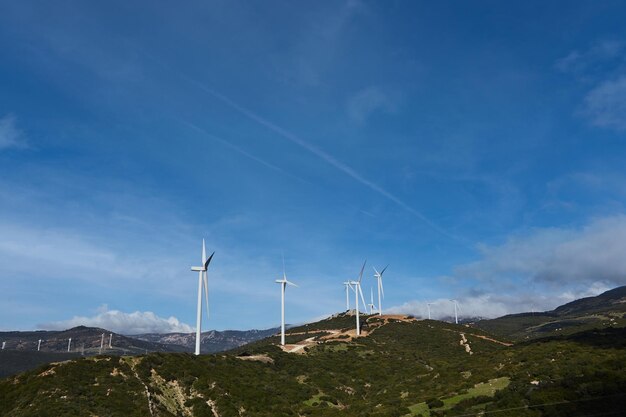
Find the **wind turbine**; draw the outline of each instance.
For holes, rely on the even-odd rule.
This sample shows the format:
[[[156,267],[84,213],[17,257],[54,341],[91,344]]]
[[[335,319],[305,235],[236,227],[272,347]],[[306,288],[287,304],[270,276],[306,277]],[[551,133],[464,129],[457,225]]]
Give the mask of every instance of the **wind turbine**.
[[[430,321],[431,317],[431,310],[430,306],[434,303],[427,303],[428,314],[428,318]]]
[[[355,296],[355,301],[356,307],[355,311],[356,321],[356,336],[360,336],[359,306],[359,294],[360,296],[366,311],[367,307],[361,290],[361,283],[363,272],[365,267],[366,261],[365,261],[360,272],[358,281],[350,281],[350,285],[354,286]]]
[[[370,309],[370,314],[373,314],[374,309],[376,309],[376,307],[374,303],[373,293],[373,289],[374,288],[370,287],[370,302],[368,305],[368,306]]]
[[[350,282],[348,281],[347,281],[342,284],[345,286],[346,298],[346,311],[348,311],[350,310],[349,305],[349,289],[355,290],[352,287]]]
[[[458,324],[458,304],[456,299],[451,299],[450,301],[454,303],[455,320],[455,324]]]
[[[202,256],[201,260],[202,266],[196,267],[191,267],[191,271],[199,271],[198,285],[197,308],[196,338],[195,349],[195,355],[200,355],[201,330],[202,310],[202,289],[204,288],[207,313],[207,320],[209,316],[208,291],[208,287],[207,270],[210,263],[215,252],[212,253],[210,257],[206,258],[205,242],[203,238],[202,245]]]
[[[103,333],[102,332],[101,339],[101,343],[100,347],[99,354],[102,354],[102,350],[104,345],[104,338],[105,334]]]
[[[68,342],[68,346],[67,351],[70,352],[71,346],[71,344],[72,338],[69,338]]]
[[[41,345],[42,339],[40,339],[39,338],[38,343],[37,351],[40,351],[40,347]]]
[[[275,282],[281,284],[281,345],[285,346],[285,294],[286,286],[289,285],[297,287],[297,285],[287,280],[285,271],[284,258],[283,256],[283,278],[280,280],[275,280]]]
[[[388,265],[380,272],[378,272],[375,267],[374,269],[375,273],[374,277],[377,279],[378,291],[378,307],[379,315],[382,316],[382,309],[381,294],[383,299],[384,297],[384,290],[382,280],[382,276],[385,271],[389,265]]]
[[[110,333],[109,340],[109,348],[112,348],[112,333]]]

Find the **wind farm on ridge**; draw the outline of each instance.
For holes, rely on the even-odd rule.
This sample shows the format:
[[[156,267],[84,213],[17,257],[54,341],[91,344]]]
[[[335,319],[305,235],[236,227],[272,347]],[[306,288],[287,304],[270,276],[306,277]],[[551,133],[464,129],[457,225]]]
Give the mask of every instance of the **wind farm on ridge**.
[[[355,337],[361,336],[361,312],[359,308],[360,301],[363,307],[362,313],[367,314],[369,307],[369,315],[373,315],[375,310],[378,316],[383,316],[382,301],[384,297],[383,275],[389,265],[385,266],[380,272],[374,267],[374,277],[376,281],[378,305],[374,303],[373,287],[370,287],[370,303],[366,304],[362,289],[362,281],[367,261],[365,260],[358,275],[358,279],[344,281],[346,300],[346,306],[345,313],[354,315],[355,321]],[[207,258],[204,238],[202,244],[201,267],[192,266],[190,270],[199,272],[198,279],[197,314],[195,344],[195,355],[200,355],[202,321],[203,297],[208,320],[209,316],[209,289],[208,270],[215,251]],[[280,285],[280,346],[286,351],[291,351],[286,348],[285,294],[287,286],[297,287],[299,286],[287,279],[284,257],[284,254],[282,260],[283,271],[282,278],[274,281]],[[458,316],[458,301],[450,300],[453,304],[455,325],[459,323]],[[350,309],[350,291],[354,293],[354,310]],[[428,313],[428,320],[432,319],[430,306],[434,303],[427,303]]]

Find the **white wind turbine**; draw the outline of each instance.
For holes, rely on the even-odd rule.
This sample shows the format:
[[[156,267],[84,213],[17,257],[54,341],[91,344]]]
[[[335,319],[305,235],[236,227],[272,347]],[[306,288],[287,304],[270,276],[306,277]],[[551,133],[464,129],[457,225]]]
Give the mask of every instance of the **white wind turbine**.
[[[367,308],[361,289],[361,283],[363,272],[365,267],[366,261],[365,261],[360,272],[358,281],[350,281],[350,285],[354,286],[355,296],[355,301],[356,307],[355,311],[356,321],[356,336],[360,336],[359,306],[359,294],[362,301],[366,312]]]
[[[427,303],[428,314],[428,318],[430,321],[431,317],[431,310],[430,306],[434,304],[432,303]]]
[[[384,290],[382,280],[382,276],[385,271],[389,265],[388,265],[380,272],[378,272],[375,267],[374,269],[375,273],[374,277],[377,279],[378,293],[378,311],[380,316],[382,316],[382,309],[381,294],[383,299],[384,297]]]
[[[370,287],[370,302],[368,305],[368,306],[370,309],[370,314],[373,314],[373,312],[376,308],[375,304],[374,303],[373,293],[373,289],[374,288]]]
[[[346,311],[348,311],[350,310],[349,305],[349,289],[355,290],[354,289],[349,281],[343,282],[343,284],[345,286],[346,300]]]
[[[210,257],[206,258],[205,242],[203,238],[202,245],[202,256],[201,260],[202,266],[196,267],[191,267],[191,271],[199,271],[198,285],[197,308],[196,338],[195,349],[195,355],[200,355],[201,332],[202,310],[202,290],[204,287],[205,298],[207,313],[207,320],[209,316],[208,287],[207,270],[210,263],[215,252],[212,253]]]
[[[458,324],[458,304],[456,299],[452,299],[449,301],[453,302],[454,306],[455,320],[455,324]]]
[[[287,280],[286,275],[285,269],[284,258],[283,259],[283,278],[280,280],[275,280],[275,282],[281,284],[281,345],[285,346],[285,294],[286,286],[289,285],[297,287],[297,285]]]

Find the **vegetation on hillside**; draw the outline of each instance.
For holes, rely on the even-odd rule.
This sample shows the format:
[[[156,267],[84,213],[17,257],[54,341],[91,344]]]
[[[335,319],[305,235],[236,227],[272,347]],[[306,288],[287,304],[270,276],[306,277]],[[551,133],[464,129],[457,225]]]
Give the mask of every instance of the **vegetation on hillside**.
[[[342,316],[290,330],[292,343],[311,337],[317,340],[304,354],[286,353],[276,346],[277,338],[273,337],[223,354],[196,357],[188,354],[159,353],[138,357],[99,357],[49,365],[0,382],[0,415],[22,416],[95,415],[128,416],[175,416],[179,415],[235,417],[244,416],[441,416],[472,415],[499,410],[496,416],[582,416],[626,410],[626,349],[626,334],[616,329],[531,341],[508,347],[488,339],[485,333],[472,328],[433,321],[389,321],[383,325],[370,318],[369,335],[351,340],[337,340],[322,342],[321,338],[354,317]]]

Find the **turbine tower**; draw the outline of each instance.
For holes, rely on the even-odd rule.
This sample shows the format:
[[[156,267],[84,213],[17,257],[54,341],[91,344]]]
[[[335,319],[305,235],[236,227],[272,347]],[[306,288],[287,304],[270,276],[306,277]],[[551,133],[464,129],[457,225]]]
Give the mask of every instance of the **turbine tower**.
[[[71,344],[72,338],[69,338],[68,342],[68,346],[67,351],[70,352],[71,346]]]
[[[373,314],[373,312],[376,308],[375,304],[374,303],[373,293],[373,289],[374,288],[370,287],[370,302],[368,305],[368,306],[370,309],[370,314]]]
[[[431,317],[431,310],[430,306],[434,303],[427,303],[428,314],[428,318],[430,321]]]
[[[375,273],[374,277],[377,279],[378,293],[378,307],[379,315],[382,316],[382,309],[381,294],[383,299],[384,297],[384,290],[382,280],[382,276],[385,271],[389,265],[388,265],[383,268],[381,272],[378,272],[375,267],[374,269]]]
[[[456,299],[452,299],[449,301],[453,302],[454,306],[455,320],[455,324],[458,324],[458,304]]]
[[[101,338],[101,343],[100,347],[99,354],[102,354],[102,352],[104,345],[104,339],[105,333],[102,333]]]
[[[202,290],[204,289],[207,314],[207,320],[209,316],[208,291],[208,287],[207,270],[210,263],[215,252],[212,253],[210,257],[206,258],[205,242],[203,238],[202,245],[202,256],[201,260],[202,266],[196,267],[191,267],[191,270],[199,272],[198,285],[197,308],[196,338],[195,349],[195,355],[200,355],[201,330],[202,310]]]
[[[367,261],[365,261],[360,272],[358,281],[351,281],[350,284],[354,286],[355,296],[355,303],[356,307],[355,311],[356,321],[356,336],[360,336],[360,330],[359,309],[359,294],[365,308],[365,313],[367,310],[367,306],[364,299],[361,289],[361,283],[363,272]]]
[[[283,256],[283,278],[280,280],[275,280],[275,282],[281,284],[281,345],[285,346],[285,294],[286,286],[289,285],[297,287],[297,285],[287,280],[285,271],[284,258]]]
[[[112,333],[110,333],[109,340],[109,346],[107,347],[112,348]]]
[[[42,339],[40,339],[39,338],[38,343],[37,351],[40,351],[40,347],[41,345]]]

